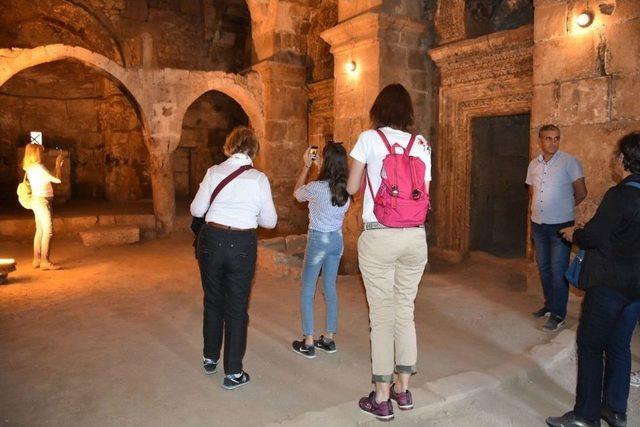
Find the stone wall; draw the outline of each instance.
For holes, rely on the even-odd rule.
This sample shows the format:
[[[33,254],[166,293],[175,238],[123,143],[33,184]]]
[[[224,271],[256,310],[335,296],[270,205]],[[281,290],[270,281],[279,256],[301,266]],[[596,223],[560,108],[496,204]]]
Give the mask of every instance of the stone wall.
[[[578,219],[584,220],[590,217],[606,189],[615,183],[609,165],[618,139],[628,132],[640,129],[640,105],[637,100],[640,87],[640,2],[633,0],[590,1],[589,5],[594,16],[593,24],[585,29],[575,25],[575,17],[586,8],[585,2],[563,2],[547,0],[536,0],[535,4],[534,91],[531,138],[532,142],[532,156],[538,152],[536,144],[537,128],[544,123],[554,123],[560,126],[562,135],[561,149],[577,156],[584,165],[589,197],[579,208]]]
[[[115,84],[98,72],[76,62],[60,61],[31,68],[15,76],[0,88],[0,144],[2,159],[0,166],[0,194],[15,202],[13,197],[17,183],[21,176],[19,169],[18,149],[28,141],[29,131],[43,131],[45,146],[51,148],[59,147],[68,151],[70,155],[71,177],[71,197],[109,200],[114,201],[136,200],[150,197],[150,185],[148,173],[148,153],[144,143],[141,125],[131,101]]]

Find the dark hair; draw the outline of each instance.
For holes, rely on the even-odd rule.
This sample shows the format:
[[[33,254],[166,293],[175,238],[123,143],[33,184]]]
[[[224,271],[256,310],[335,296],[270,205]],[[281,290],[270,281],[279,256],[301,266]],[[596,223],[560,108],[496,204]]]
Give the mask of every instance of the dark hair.
[[[560,130],[559,127],[553,124],[546,124],[542,126],[541,126],[538,133],[539,138],[542,134],[542,132],[549,131],[555,131],[559,134],[560,134]]]
[[[623,163],[624,169],[634,174],[640,174],[640,131],[635,131],[621,138],[618,143],[618,151],[623,157],[622,161]]]
[[[414,124],[414,112],[410,95],[406,89],[400,84],[391,84],[382,89],[376,98],[369,112],[371,123],[374,128],[380,128],[386,126],[403,131],[410,132]]]
[[[237,153],[244,153],[253,159],[259,152],[260,146],[257,138],[254,132],[251,128],[244,126],[238,126],[232,130],[230,134],[227,137],[223,149],[225,155],[230,156]]]
[[[332,205],[337,206],[344,206],[349,197],[346,187],[347,183],[348,171],[347,154],[345,149],[341,144],[328,142],[323,149],[323,159],[321,171],[318,179],[322,181],[328,181],[331,195]]]

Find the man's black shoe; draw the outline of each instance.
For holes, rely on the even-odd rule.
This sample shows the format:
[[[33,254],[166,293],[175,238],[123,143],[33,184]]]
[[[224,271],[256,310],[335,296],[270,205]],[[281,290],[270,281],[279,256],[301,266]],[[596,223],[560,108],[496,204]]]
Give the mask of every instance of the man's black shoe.
[[[249,375],[245,372],[241,372],[239,378],[232,374],[225,377],[223,383],[223,388],[229,390],[235,389],[243,386],[247,384],[250,380]]]
[[[536,318],[549,317],[551,313],[550,310],[545,307],[542,307],[542,308],[532,313],[532,316]]]
[[[203,367],[206,375],[214,374],[217,370],[217,366],[218,362],[211,359],[205,358],[203,356]]]
[[[601,427],[601,423],[600,420],[594,421],[588,421],[582,418],[577,416],[573,411],[567,413],[560,417],[550,417],[546,419],[547,425],[551,427]]]
[[[294,341],[292,344],[293,351],[299,354],[308,359],[312,359],[316,357],[315,352],[315,347],[312,345],[306,345],[304,340],[300,341]]]
[[[605,420],[609,425],[611,427],[627,427],[627,417],[625,413],[620,413],[614,412],[607,408],[603,408],[601,412],[601,418]]]

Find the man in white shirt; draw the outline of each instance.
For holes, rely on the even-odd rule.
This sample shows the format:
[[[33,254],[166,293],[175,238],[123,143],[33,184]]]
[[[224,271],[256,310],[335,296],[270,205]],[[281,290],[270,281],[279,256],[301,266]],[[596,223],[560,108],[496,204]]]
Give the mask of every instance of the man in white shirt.
[[[561,229],[574,224],[576,206],[586,198],[587,192],[582,166],[576,158],[559,150],[560,138],[560,129],[554,125],[543,125],[539,131],[539,142],[542,153],[533,159],[528,167],[526,180],[531,198],[532,237],[535,245],[536,257],[545,300],[544,306],[533,314],[537,318],[550,316],[542,330],[549,332],[557,331],[565,325],[569,287],[563,275],[568,267],[571,245],[562,239],[559,233]]]

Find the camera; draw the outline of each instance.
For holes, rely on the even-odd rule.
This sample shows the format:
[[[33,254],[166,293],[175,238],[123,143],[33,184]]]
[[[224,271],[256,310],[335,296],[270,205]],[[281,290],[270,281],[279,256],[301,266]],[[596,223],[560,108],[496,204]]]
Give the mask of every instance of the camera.
[[[318,150],[318,146],[311,146],[310,149],[309,154],[311,159],[314,160],[317,158]]]

